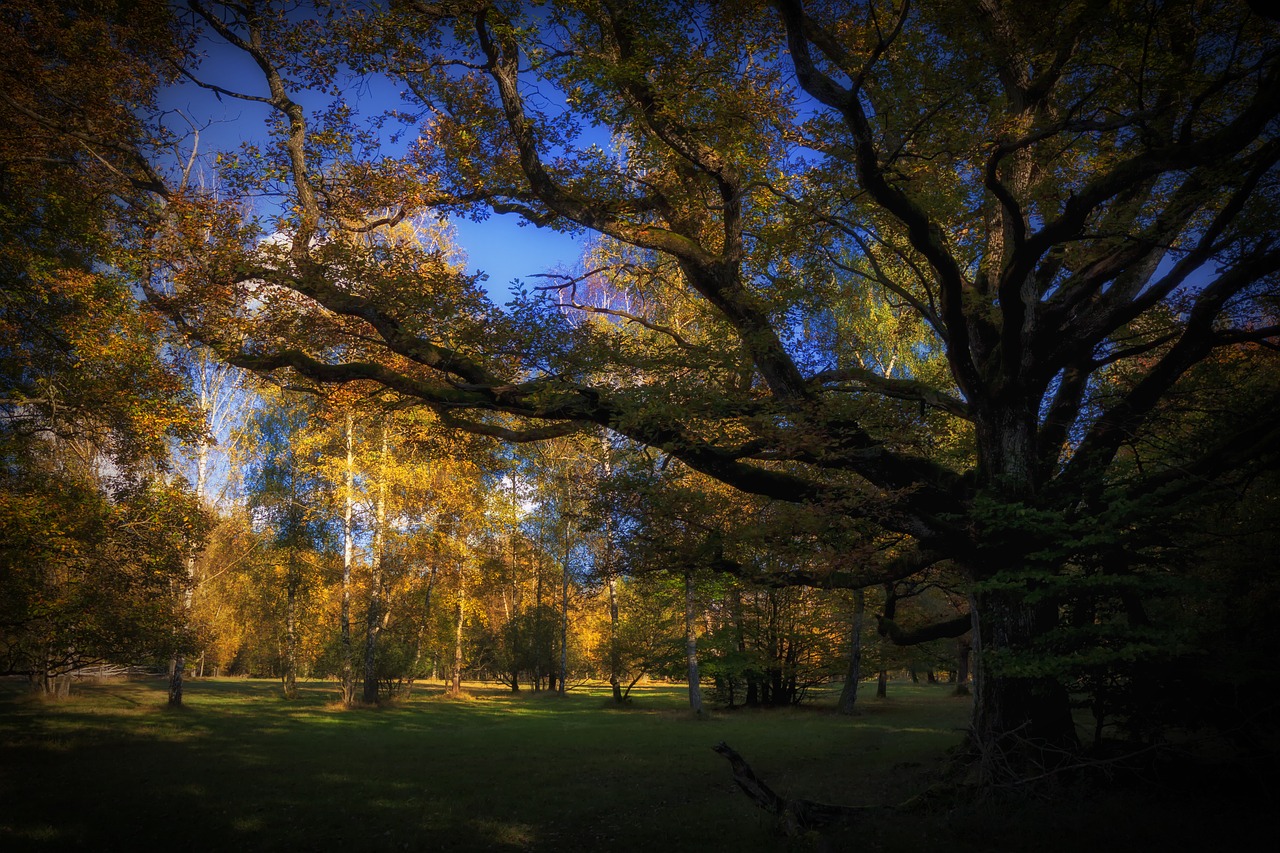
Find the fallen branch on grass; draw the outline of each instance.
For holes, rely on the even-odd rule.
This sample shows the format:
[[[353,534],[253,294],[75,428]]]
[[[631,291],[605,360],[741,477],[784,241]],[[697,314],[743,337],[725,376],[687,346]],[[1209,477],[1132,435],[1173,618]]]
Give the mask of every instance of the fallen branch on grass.
[[[842,806],[801,799],[790,799],[778,795],[756,774],[742,756],[724,742],[714,745],[713,750],[727,759],[732,767],[734,779],[743,792],[761,808],[777,817],[787,836],[798,836],[810,831],[818,831],[840,824],[853,824],[858,818],[895,811],[892,807],[880,806]]]

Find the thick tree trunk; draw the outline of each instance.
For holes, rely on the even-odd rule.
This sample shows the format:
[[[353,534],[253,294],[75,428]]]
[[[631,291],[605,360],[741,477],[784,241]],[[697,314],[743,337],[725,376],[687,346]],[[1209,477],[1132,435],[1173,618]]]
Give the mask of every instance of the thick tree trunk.
[[[837,706],[838,713],[845,715],[853,715],[855,707],[859,683],[861,678],[862,634],[865,611],[865,591],[860,589],[854,592],[854,607],[850,632],[850,649],[845,680]]]
[[[1052,602],[1026,603],[1019,594],[1003,591],[987,591],[974,596],[975,695],[971,739],[988,781],[1007,781],[1008,774],[1039,774],[1069,756],[1079,745],[1066,689],[1054,679],[1041,676],[1017,676],[1002,670],[997,659],[999,653],[1024,653],[1032,649],[1034,641],[1057,624],[1056,608]]]
[[[1058,681],[1046,676],[1017,675],[1036,662],[1037,642],[1058,626],[1058,603],[1030,580],[1013,587],[1003,584],[994,589],[981,589],[970,597],[975,683],[971,739],[986,781],[1005,782],[1016,776],[1039,775],[1080,748],[1066,690]],[[1034,576],[1028,556],[1043,546],[1018,509],[1037,506],[1035,407],[1008,404],[979,414],[976,425],[979,460],[979,486],[998,509],[976,529],[973,579],[984,581],[1002,572],[1012,578]]]
[[[692,576],[690,572],[685,572],[685,638],[689,699],[691,710],[698,715],[702,715],[703,709],[697,654],[696,633],[696,614],[693,591]]]

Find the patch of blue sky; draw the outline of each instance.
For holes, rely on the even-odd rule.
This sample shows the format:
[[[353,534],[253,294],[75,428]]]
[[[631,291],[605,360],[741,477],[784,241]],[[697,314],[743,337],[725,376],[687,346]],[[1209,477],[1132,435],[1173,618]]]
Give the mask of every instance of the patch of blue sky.
[[[262,72],[246,54],[218,38],[208,35],[198,46],[203,59],[193,72],[198,79],[226,91],[212,90],[182,77],[159,93],[159,108],[165,112],[164,122],[184,142],[173,154],[173,168],[182,166],[198,139],[199,169],[192,179],[211,189],[213,182],[211,159],[217,153],[233,153],[248,145],[261,147],[269,143],[274,110],[263,102],[235,97],[231,92],[262,99],[269,94]],[[469,272],[483,274],[483,286],[497,305],[507,302],[516,283],[547,272],[577,271],[585,246],[585,237],[532,226],[516,215],[491,215],[481,220],[450,216],[458,243],[465,254]],[[343,100],[371,123],[392,110],[406,110],[399,86],[389,78],[345,73],[337,81]],[[312,115],[323,112],[333,104],[330,94],[301,87],[288,93]],[[379,135],[383,156],[404,154],[414,134],[410,128],[400,135],[388,131]],[[268,217],[278,211],[280,196],[258,198],[255,213]],[[596,127],[584,132],[582,141],[587,144],[607,144],[607,135]],[[554,110],[558,104],[548,102],[545,106]]]

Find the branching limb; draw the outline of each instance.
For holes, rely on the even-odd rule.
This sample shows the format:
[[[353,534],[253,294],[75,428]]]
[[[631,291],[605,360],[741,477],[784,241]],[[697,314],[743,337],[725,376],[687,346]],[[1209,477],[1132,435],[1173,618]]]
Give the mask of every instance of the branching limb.
[[[918,573],[949,556],[938,551],[926,549],[911,549],[878,563],[862,563],[855,569],[843,569],[836,567],[828,571],[820,569],[791,569],[785,572],[760,572],[726,557],[718,547],[713,547],[713,554],[708,565],[714,570],[740,578],[753,584],[772,588],[801,587],[856,590],[894,582]]]
[[[851,367],[821,372],[809,378],[808,382],[815,387],[829,387],[835,383],[854,383],[864,389],[888,397],[919,402],[966,420],[972,420],[972,414],[968,405],[963,401],[917,380],[897,379],[880,375],[868,369]]]
[[[1134,387],[1096,421],[1079,446],[1063,473],[1069,483],[1099,478],[1117,451],[1138,429],[1177,380],[1208,353],[1215,343],[1214,325],[1227,301],[1237,293],[1263,277],[1280,271],[1280,249],[1267,246],[1253,252],[1202,290],[1189,314],[1183,330],[1171,347]]]
[[[966,282],[960,266],[947,247],[945,238],[938,224],[932,220],[924,208],[891,182],[885,172],[873,138],[871,124],[861,100],[862,92],[844,88],[815,66],[810,49],[810,32],[816,25],[807,18],[799,0],[780,0],[777,4],[785,27],[790,55],[801,87],[821,103],[839,111],[851,133],[858,175],[862,185],[879,206],[904,225],[912,247],[926,259],[938,278],[941,289],[941,316],[947,329],[948,355],[953,374],[962,393],[969,397],[981,389],[982,383],[970,349],[969,321],[963,303]]]
[[[911,646],[940,639],[961,637],[972,629],[972,619],[968,613],[946,621],[935,623],[911,630],[906,630],[897,625],[895,621],[881,614],[876,614],[878,635],[889,639],[896,646]]]
[[[492,437],[511,443],[530,443],[579,433],[595,425],[574,421],[568,421],[521,429],[514,429],[481,422],[470,418],[464,419],[447,410],[440,410],[438,415],[442,423],[449,427],[461,430],[467,433]]]

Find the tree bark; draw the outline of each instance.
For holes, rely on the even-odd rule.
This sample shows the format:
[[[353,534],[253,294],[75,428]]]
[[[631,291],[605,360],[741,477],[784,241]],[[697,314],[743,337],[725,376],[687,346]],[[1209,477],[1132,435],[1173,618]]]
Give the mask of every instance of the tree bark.
[[[1008,781],[1009,774],[1037,774],[1079,746],[1066,688],[1052,677],[1017,675],[1019,659],[1036,654],[1037,641],[1059,626],[1057,601],[1027,580],[1018,585],[979,590],[970,596],[975,674],[976,678],[971,741],[989,781]],[[979,461],[978,484],[1001,511],[984,520],[975,533],[977,554],[969,575],[979,583],[1005,571],[1011,577],[1033,577],[1027,569],[1055,567],[1035,564],[1028,555],[1044,547],[1033,531],[1017,520],[1021,513],[1009,511],[1035,507],[1037,500],[1036,461],[1036,424],[1032,408],[1007,402],[980,412],[975,422]]]
[[[185,644],[191,629],[191,616],[196,580],[196,553],[192,549],[185,558],[185,585],[180,598],[180,624],[177,630],[175,653],[171,662],[168,696],[168,707],[178,708],[183,706],[183,694],[186,663]],[[198,507],[202,506],[207,483],[210,446],[210,437],[202,433],[196,444],[196,478],[194,491]],[[210,405],[208,387],[201,381],[199,404],[207,422]]]
[[[567,642],[569,615],[568,611],[569,607],[570,577],[569,552],[566,544],[564,555],[562,585],[560,639],[560,660],[558,694],[565,695],[567,689]]]
[[[354,557],[354,534],[353,521],[354,499],[354,420],[352,412],[348,411],[345,418],[345,449],[343,535],[343,566],[341,588],[340,628],[341,678],[341,700],[343,705],[349,707],[355,703],[355,685],[350,612],[351,604],[351,585]]]
[[[1036,639],[1056,625],[1058,611],[1052,602],[1027,603],[1018,592],[995,590],[974,594],[975,697],[970,738],[988,782],[1008,782],[1009,774],[1040,773],[1080,747],[1066,689],[1050,677],[1014,675],[991,666],[993,656],[1001,652],[1028,652]]]
[[[610,671],[610,683],[614,704],[621,704],[625,701],[620,682],[621,674],[621,663],[618,631],[619,627],[619,612],[617,594],[617,580],[611,571],[608,582],[610,622],[610,644],[609,649]]]
[[[850,632],[850,649],[846,676],[837,707],[839,714],[850,715],[854,713],[861,673],[862,643],[862,633],[865,611],[865,590],[856,590],[854,594],[854,608]]]
[[[428,571],[419,626],[415,638],[413,662],[410,669],[406,693],[407,697],[411,691],[419,672],[422,658],[423,638],[430,620],[433,587],[436,573],[436,568],[434,564]],[[434,663],[432,676],[434,678]]]
[[[450,687],[448,692],[450,696],[457,697],[461,695],[461,686],[463,662],[463,645],[465,610],[465,591],[463,570],[460,564],[458,574],[458,589],[456,607],[456,621],[454,654],[451,672]]]
[[[697,656],[696,629],[696,615],[691,572],[685,571],[685,638],[689,700],[691,711],[700,716],[703,711],[703,705],[700,687],[700,679]]]
[[[378,703],[378,691],[376,675],[376,654],[377,640],[381,629],[382,609],[382,578],[384,557],[387,509],[387,490],[386,485],[388,445],[387,429],[384,421],[381,433],[381,444],[378,468],[378,495],[375,508],[375,525],[372,549],[369,596],[364,656],[363,702],[370,705]]]
[[[970,684],[970,660],[972,648],[971,640],[966,636],[957,639],[957,663],[955,695],[960,696],[971,696]]]
[[[297,677],[297,650],[298,646],[297,625],[297,603],[299,582],[297,578],[298,569],[296,564],[298,559],[294,549],[290,548],[288,558],[288,577],[286,581],[285,648],[283,674],[283,695],[286,700],[296,699],[298,694],[296,681]]]

